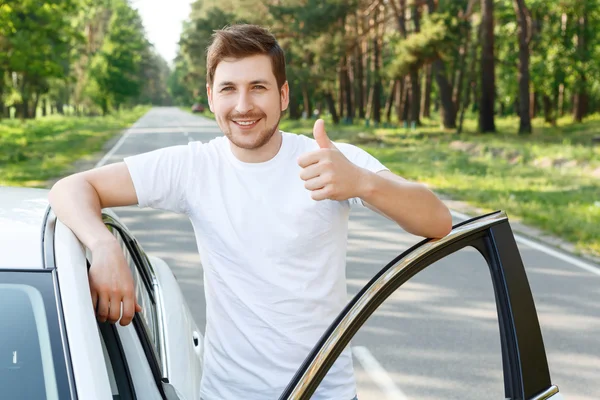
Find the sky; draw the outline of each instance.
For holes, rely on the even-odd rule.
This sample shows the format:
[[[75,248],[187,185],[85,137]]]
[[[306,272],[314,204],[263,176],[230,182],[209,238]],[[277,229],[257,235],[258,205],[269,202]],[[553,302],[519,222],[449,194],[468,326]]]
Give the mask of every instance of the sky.
[[[177,50],[177,43],[180,37],[182,26],[182,22],[188,18],[190,13],[192,0],[131,0],[132,6],[138,10],[142,18],[147,34],[148,39],[154,46],[159,54],[171,65]]]

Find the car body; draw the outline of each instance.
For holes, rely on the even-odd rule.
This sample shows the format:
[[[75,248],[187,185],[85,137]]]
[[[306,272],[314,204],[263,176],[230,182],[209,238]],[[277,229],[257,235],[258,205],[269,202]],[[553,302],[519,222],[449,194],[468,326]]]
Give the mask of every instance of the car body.
[[[203,104],[199,103],[196,103],[192,105],[191,111],[194,113],[201,113],[205,111],[205,107]]]
[[[168,265],[159,258],[146,254],[135,238],[111,210],[103,209],[103,221],[119,241],[133,273],[137,298],[143,309],[128,326],[96,322],[87,277],[90,254],[69,229],[57,220],[48,204],[46,189],[0,188],[0,386],[5,397],[13,399],[180,399],[199,400],[199,386],[202,374],[203,337],[192,317],[178,284]],[[490,268],[498,311],[506,399],[562,399],[556,386],[551,384],[543,341],[533,300],[523,265],[506,214],[497,211],[456,225],[450,234],[439,240],[424,240],[401,254],[382,269],[348,304],[323,335],[279,399],[309,399],[337,357],[368,318],[390,295],[416,274],[438,260],[467,246],[475,247],[484,257]]]

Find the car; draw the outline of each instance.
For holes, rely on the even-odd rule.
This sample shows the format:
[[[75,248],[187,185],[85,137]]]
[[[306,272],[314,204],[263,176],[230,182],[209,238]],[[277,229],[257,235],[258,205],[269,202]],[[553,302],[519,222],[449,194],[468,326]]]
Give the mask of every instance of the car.
[[[161,259],[146,253],[134,236],[111,209],[102,210],[103,221],[119,242],[134,276],[137,300],[143,308],[128,326],[98,322],[94,314],[87,276],[91,255],[71,231],[57,219],[47,201],[48,190],[0,187],[0,384],[3,399],[138,399],[195,400],[199,398],[199,386],[202,373],[203,339],[169,265]],[[418,273],[437,261],[468,246],[474,247],[483,255],[490,269],[498,315],[505,394],[506,399],[561,400],[561,394],[550,378],[545,349],[534,303],[524,267],[506,214],[499,210],[455,225],[449,235],[439,239],[425,239],[400,254],[380,270],[353,298],[319,339],[279,399],[309,399],[333,363],[364,323],[388,297]]]
[[[201,113],[205,111],[205,107],[204,105],[199,103],[196,103],[192,105],[191,111],[194,113]]]

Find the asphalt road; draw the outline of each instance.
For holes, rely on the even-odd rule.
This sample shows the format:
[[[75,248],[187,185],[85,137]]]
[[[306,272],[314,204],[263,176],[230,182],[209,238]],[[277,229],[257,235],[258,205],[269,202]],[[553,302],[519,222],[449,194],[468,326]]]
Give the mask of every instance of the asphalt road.
[[[359,332],[353,342],[359,399],[504,399],[499,336],[495,304],[488,269],[482,257],[474,250],[465,249],[433,265],[412,279],[384,303]],[[600,396],[600,272],[587,271],[529,246],[519,245],[537,307],[553,382],[558,385],[567,400],[597,400]],[[127,207],[115,210],[140,241],[146,251],[164,259],[170,264],[199,325],[203,330],[205,323],[205,305],[202,268],[191,225],[185,216],[134,207]],[[351,213],[347,274],[349,296],[353,296],[380,269],[390,260],[421,239],[403,231],[394,224],[368,210],[358,210]],[[120,161],[123,157],[193,140],[207,141],[221,134],[215,122],[172,108],[155,108],[136,123],[104,160],[108,163]]]

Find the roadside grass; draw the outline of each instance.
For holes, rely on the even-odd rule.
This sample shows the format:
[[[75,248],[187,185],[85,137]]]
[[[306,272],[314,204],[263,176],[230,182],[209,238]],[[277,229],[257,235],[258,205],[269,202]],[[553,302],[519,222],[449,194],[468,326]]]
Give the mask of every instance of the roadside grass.
[[[408,179],[423,182],[437,192],[458,200],[464,200],[486,211],[505,210],[511,220],[519,220],[526,224],[537,227],[573,243],[580,252],[600,256],[600,146],[593,147],[590,140],[600,132],[600,115],[593,115],[580,124],[573,124],[568,117],[558,121],[558,127],[547,126],[539,119],[534,120],[534,134],[530,136],[517,136],[518,118],[497,118],[497,134],[477,134],[475,115],[465,121],[464,133],[460,135],[439,128],[435,122],[425,120],[424,125],[413,131],[401,128],[380,128],[340,124],[336,126],[326,119],[326,129],[333,140],[355,143],[374,155],[393,171]],[[312,135],[313,120],[283,121],[281,130]]]
[[[105,117],[82,117],[53,115],[32,120],[0,120],[0,185],[34,187],[45,187],[47,181],[60,176],[70,169],[75,161],[92,157],[94,153],[100,151],[105,143],[116,134],[133,123],[148,111],[150,107],[140,106],[133,109],[112,114]]]

